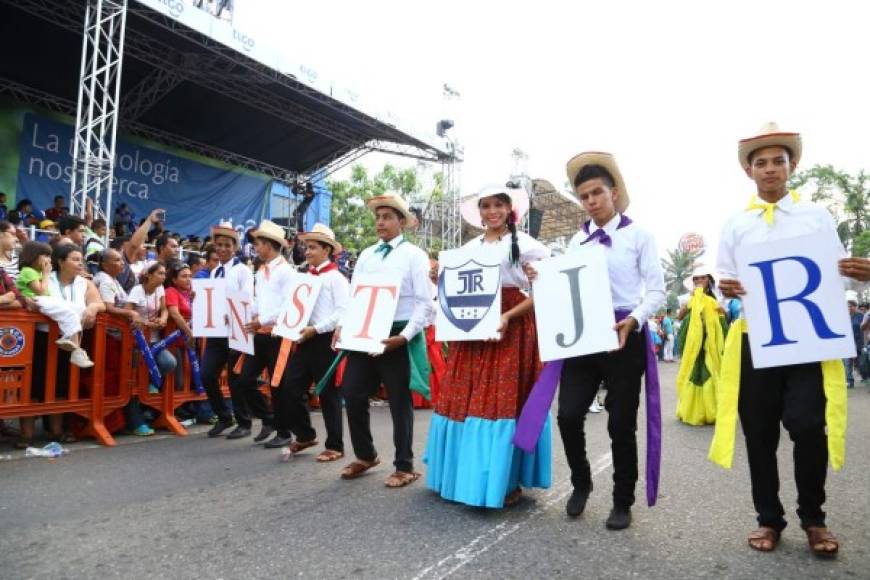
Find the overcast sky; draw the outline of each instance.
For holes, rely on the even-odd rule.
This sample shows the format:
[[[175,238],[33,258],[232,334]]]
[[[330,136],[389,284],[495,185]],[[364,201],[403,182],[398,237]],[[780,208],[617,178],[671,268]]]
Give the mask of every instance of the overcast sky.
[[[239,25],[251,26],[287,55],[390,109],[413,125],[430,128],[447,113],[456,120],[456,135],[466,149],[461,182],[466,193],[487,182],[503,181],[512,169],[511,151],[517,146],[529,154],[528,173],[562,186],[566,159],[583,150],[613,151],[625,176],[632,203],[627,213],[656,234],[662,255],[686,231],[697,231],[714,243],[725,216],[745,206],[754,189],[736,161],[736,140],[753,135],[764,122],[775,119],[783,129],[802,132],[804,141],[803,167],[825,162],[849,170],[870,168],[867,28],[870,12],[865,2],[743,1],[575,2],[539,0],[532,2],[481,2],[444,0],[434,3],[387,1],[349,2],[291,2],[284,0],[236,0]],[[446,81],[462,95],[447,112],[440,88]],[[384,159],[368,157],[377,166]]]

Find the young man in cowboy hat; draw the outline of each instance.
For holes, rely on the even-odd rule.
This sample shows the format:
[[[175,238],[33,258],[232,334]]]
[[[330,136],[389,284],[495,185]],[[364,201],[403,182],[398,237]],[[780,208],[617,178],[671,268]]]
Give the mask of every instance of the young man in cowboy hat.
[[[825,483],[830,447],[832,463],[836,469],[842,458],[842,438],[835,436],[837,405],[826,411],[826,398],[842,384],[842,364],[815,363],[756,369],[753,365],[747,335],[734,340],[730,333],[725,349],[716,432],[710,454],[712,460],[729,468],[733,451],[734,418],[730,422],[723,419],[723,409],[737,407],[747,446],[753,500],[759,527],[749,535],[749,545],[755,550],[767,552],[774,550],[785,527],[784,510],[779,498],[779,477],[776,456],[782,422],[794,443],[795,482],[798,490],[798,514],[812,552],[820,556],[833,556],[838,550],[838,541],[825,527]],[[720,237],[718,269],[722,277],[719,287],[725,296],[735,298],[746,294],[737,276],[735,252],[740,246],[822,232],[828,232],[833,243],[840,245],[834,220],[827,209],[787,190],[787,180],[800,162],[802,143],[799,133],[782,132],[771,122],[757,136],[742,140],[738,144],[739,162],[747,176],[755,182],[757,192],[749,206],[726,222]],[[861,258],[844,258],[839,261],[840,274],[863,281],[870,279],[870,262]],[[739,319],[731,331],[745,332],[743,321]],[[739,377],[739,385],[725,380],[727,374]],[[842,408],[843,434],[845,429],[845,408]],[[727,368],[737,368],[736,372],[726,373]],[[732,342],[740,348],[728,348]],[[726,444],[725,432],[731,432]]]
[[[331,348],[333,332],[345,311],[349,294],[349,283],[335,263],[335,255],[342,251],[342,246],[337,242],[333,230],[318,222],[310,232],[298,234],[297,239],[303,244],[309,274],[320,278],[322,286],[308,324],[302,331],[293,355],[289,360],[275,398],[276,436],[265,445],[275,448],[289,445],[289,453],[293,454],[316,444],[316,432],[312,427],[307,404],[309,387],[323,379],[335,357]],[[344,456],[342,406],[341,397],[332,374],[321,393],[319,399],[327,434],[325,450],[316,457],[319,462],[336,461]],[[296,441],[291,443],[291,435],[296,434]]]
[[[258,228],[252,232],[256,254],[262,264],[255,275],[254,291],[251,320],[245,327],[246,332],[254,334],[254,353],[244,358],[238,382],[252,415],[262,420],[261,432],[253,439],[258,443],[264,442],[275,430],[273,412],[265,397],[259,390],[258,379],[267,367],[271,376],[274,370],[282,342],[281,337],[272,335],[272,329],[277,320],[294,278],[297,274],[282,255],[282,250],[288,246],[284,229],[270,220],[263,220]],[[236,438],[245,437],[251,434],[251,421],[248,417],[245,422],[240,421]]]
[[[362,251],[355,267],[354,275],[391,272],[401,276],[399,299],[393,326],[394,335],[383,341],[385,346],[383,354],[376,356],[355,352],[348,353],[342,385],[352,444],[357,460],[346,466],[340,475],[346,479],[355,478],[380,463],[371,435],[368,398],[375,393],[381,383],[386,386],[393,424],[393,437],[396,450],[394,465],[396,470],[386,481],[387,487],[404,487],[420,477],[413,469],[413,409],[410,389],[411,365],[409,346],[416,347],[420,340],[419,335],[429,320],[431,304],[428,257],[424,251],[407,241],[401,231],[416,226],[417,221],[402,198],[396,195],[387,194],[371,198],[367,205],[375,215],[376,231],[381,242]],[[341,330],[338,326],[333,341],[338,342]],[[420,372],[428,382],[428,366]],[[427,365],[423,343],[423,365]]]
[[[657,371],[647,367],[650,337],[644,325],[665,301],[665,286],[654,237],[623,214],[630,201],[623,179],[612,154],[599,152],[586,152],[573,157],[567,164],[567,176],[590,219],[570,241],[568,252],[593,242],[605,246],[613,301],[617,314],[618,350],[566,359],[563,364],[559,394],[558,423],[575,490],[567,502],[566,511],[571,518],[582,514],[593,487],[592,476],[587,456],[584,428],[585,417],[603,381],[607,389],[605,402],[614,468],[613,507],[606,521],[607,529],[618,530],[629,527],[638,473],[636,430],[642,376],[647,373],[648,448],[647,471],[647,498],[650,505],[655,504],[659,459],[658,436],[649,434],[653,430],[660,435]]]
[[[241,353],[229,348],[227,338],[217,337],[206,338],[206,345],[201,374],[203,385],[206,390],[209,402],[218,420],[208,433],[208,437],[218,437],[233,425],[233,414],[239,426],[251,423],[250,414],[244,393],[240,388],[238,376],[232,371]],[[253,294],[253,276],[250,269],[235,256],[239,245],[239,234],[230,223],[223,223],[210,229],[214,249],[218,259],[217,264],[206,277],[224,279],[228,288]],[[226,370],[233,407],[231,413],[224,399],[219,383],[220,375]],[[234,439],[245,435],[238,429],[230,433]]]

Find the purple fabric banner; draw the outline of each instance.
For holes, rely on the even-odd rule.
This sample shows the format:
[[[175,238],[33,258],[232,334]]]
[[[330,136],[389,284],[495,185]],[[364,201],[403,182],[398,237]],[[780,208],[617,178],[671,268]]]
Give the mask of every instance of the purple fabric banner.
[[[534,452],[546,420],[560,380],[564,360],[559,359],[546,363],[531,391],[525,403],[518,419],[513,440],[514,445],[529,453]]]

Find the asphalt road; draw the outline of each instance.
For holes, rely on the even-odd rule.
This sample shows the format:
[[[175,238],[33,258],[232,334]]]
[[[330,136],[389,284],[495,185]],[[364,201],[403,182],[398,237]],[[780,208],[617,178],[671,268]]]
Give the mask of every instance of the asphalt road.
[[[734,469],[728,473],[705,460],[712,429],[683,426],[673,417],[675,365],[663,365],[664,449],[660,503],[651,509],[640,503],[634,508],[634,525],[623,533],[603,528],[610,506],[610,462],[605,413],[589,416],[587,431],[596,489],[583,516],[575,521],[564,516],[564,504],[570,489],[558,434],[554,436],[554,487],[528,492],[516,507],[497,511],[470,508],[445,502],[419,482],[400,490],[385,489],[383,481],[390,471],[389,461],[358,481],[339,480],[339,464],[317,464],[308,450],[288,463],[279,462],[279,453],[252,446],[250,441],[208,440],[202,427],[184,439],[163,434],[151,439],[122,438],[117,449],[99,448],[88,443],[73,444],[71,453],[57,460],[25,459],[21,453],[0,449],[0,568],[1,578],[409,578],[636,578],[656,579],[703,578],[870,578],[870,453],[870,389],[863,387],[851,392],[846,469],[829,475],[827,511],[831,528],[841,540],[841,555],[834,561],[819,561],[810,555],[796,518],[790,441],[784,433],[779,457],[783,500],[792,520],[776,553],[759,554],[746,547],[746,536],[755,524],[744,451],[739,433]],[[388,408],[374,408],[373,417],[379,449],[387,459],[393,455]],[[417,412],[415,453],[422,455],[430,413]]]

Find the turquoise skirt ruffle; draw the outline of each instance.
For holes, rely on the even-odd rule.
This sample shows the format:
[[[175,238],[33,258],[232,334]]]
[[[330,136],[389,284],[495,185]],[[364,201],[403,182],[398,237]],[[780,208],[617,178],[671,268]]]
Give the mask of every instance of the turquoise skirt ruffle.
[[[551,484],[552,439],[550,421],[548,416],[534,453],[527,453],[515,447],[512,442],[516,426],[516,419],[489,420],[470,416],[462,423],[434,413],[430,425],[426,450],[423,459],[427,466],[426,483],[429,488],[439,493],[443,498],[472,506],[495,508],[502,508],[506,494],[518,486],[548,488]]]

